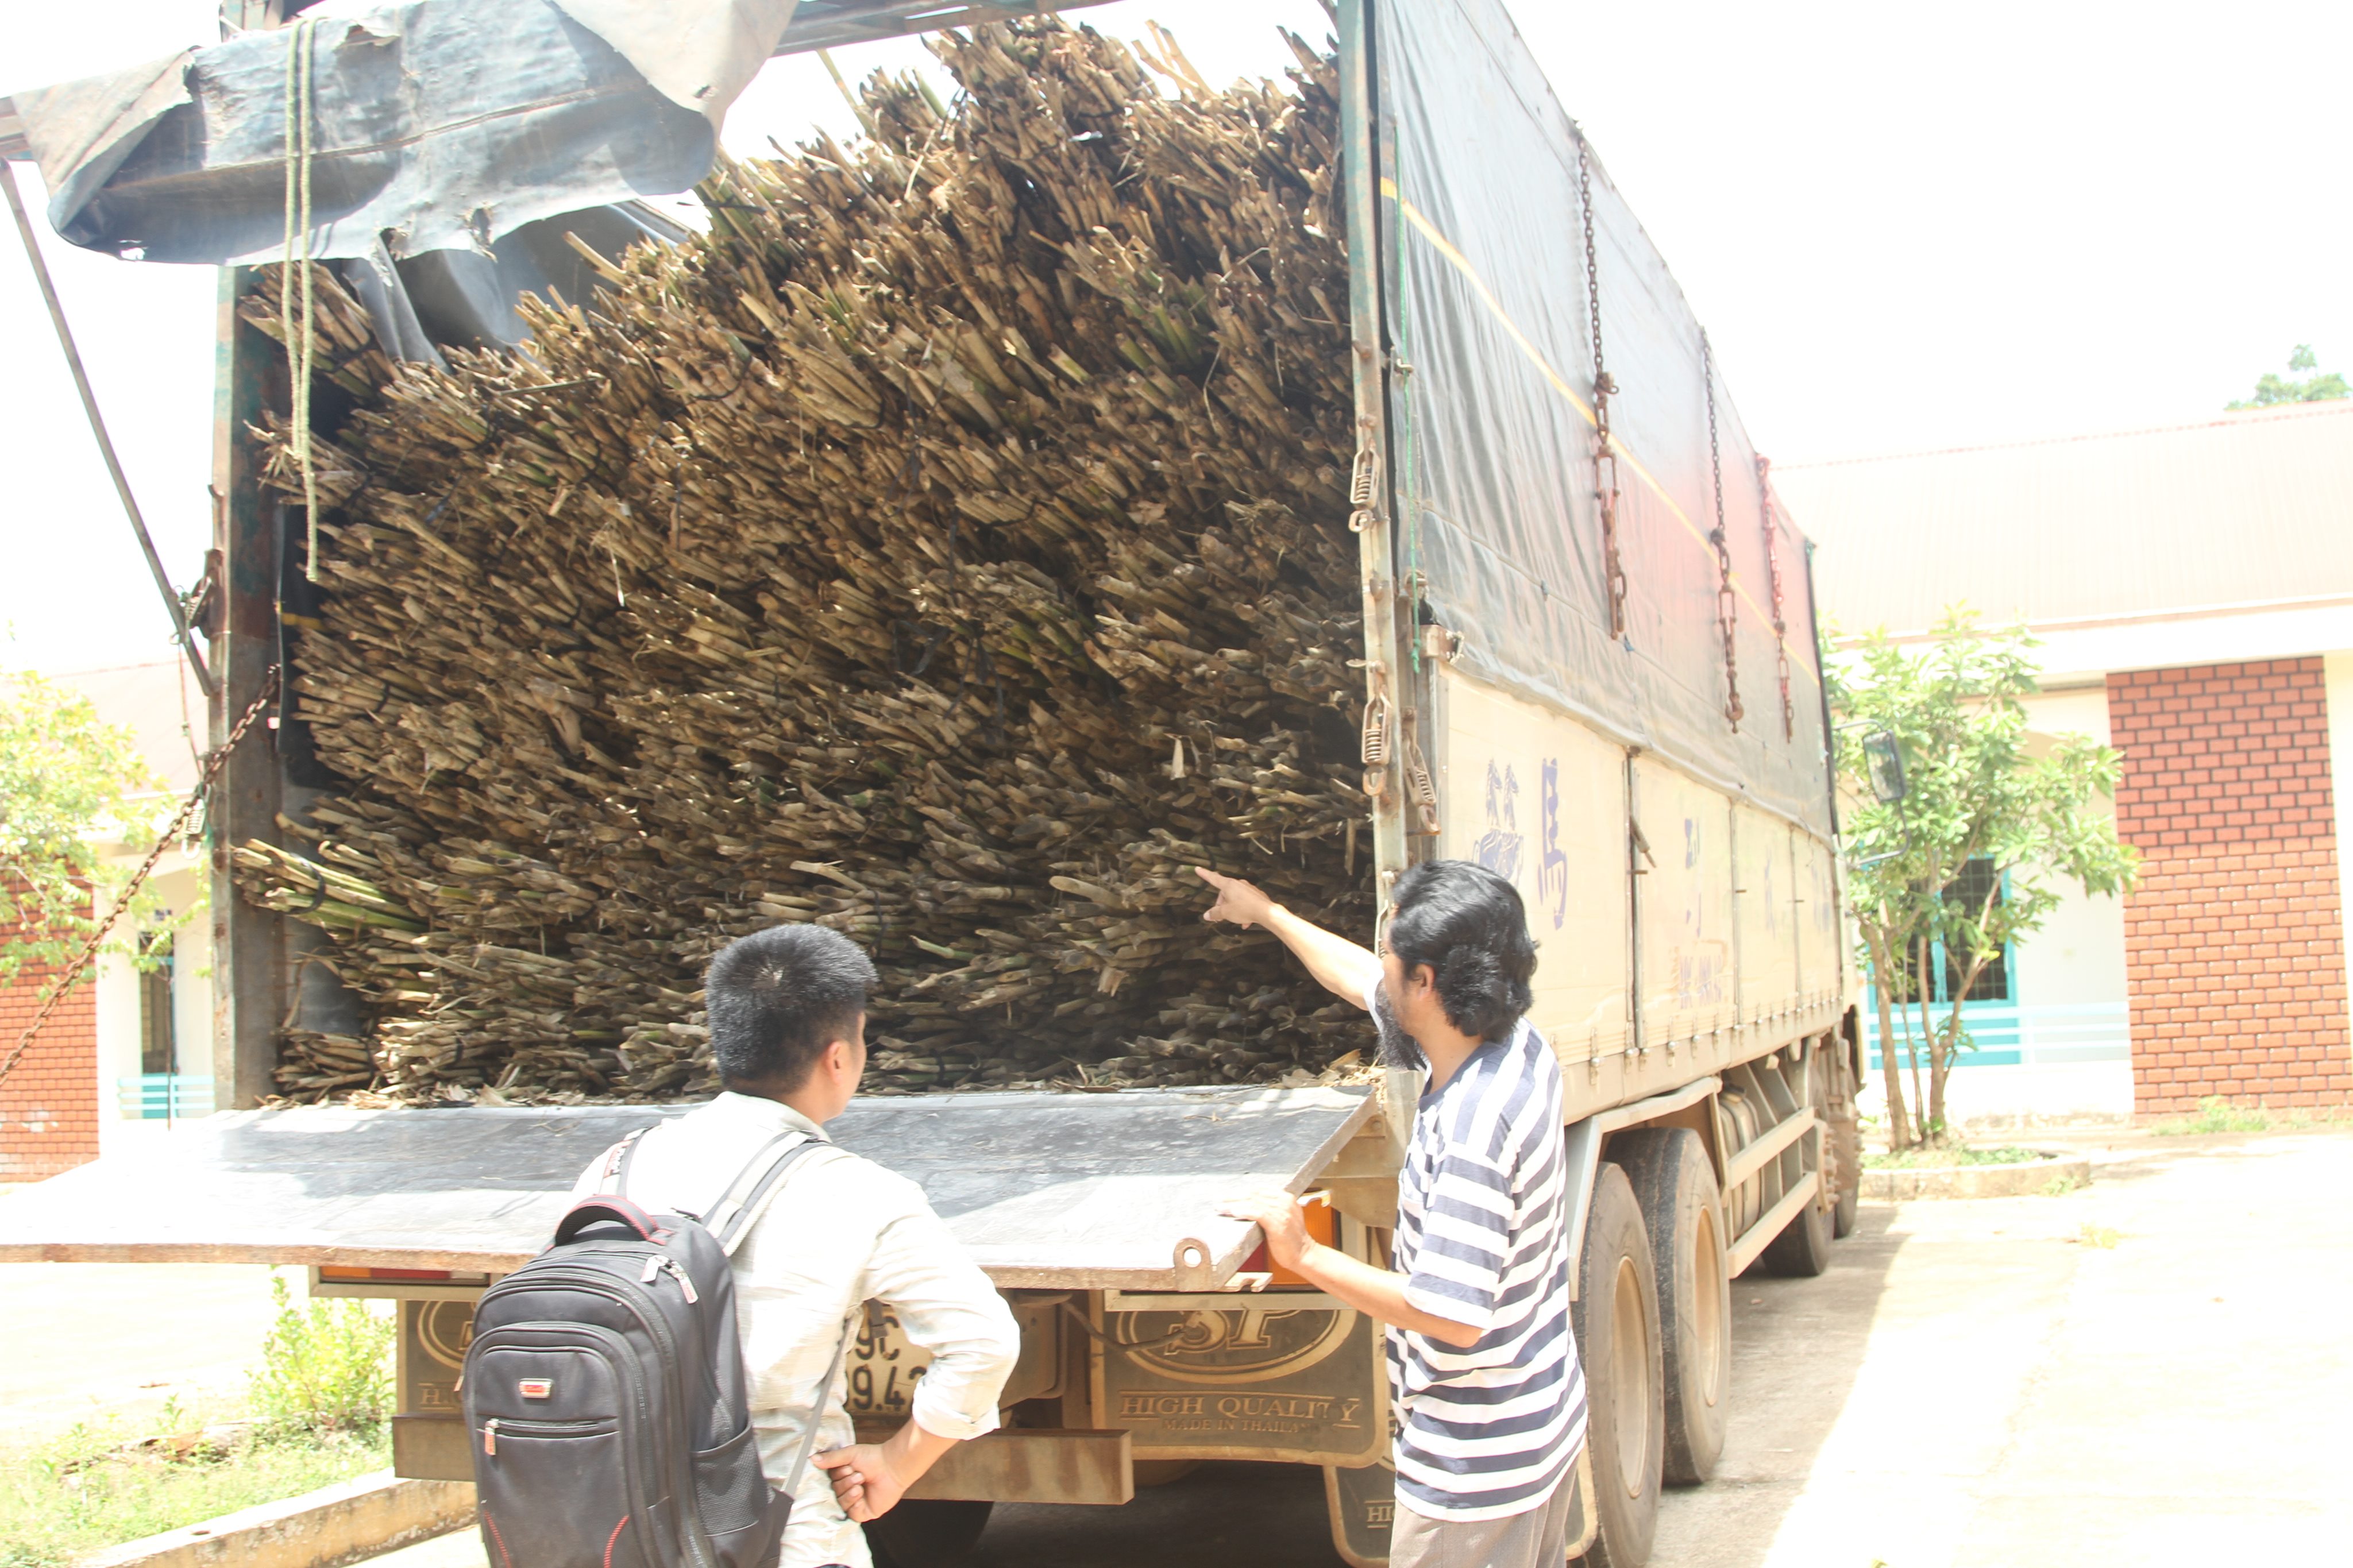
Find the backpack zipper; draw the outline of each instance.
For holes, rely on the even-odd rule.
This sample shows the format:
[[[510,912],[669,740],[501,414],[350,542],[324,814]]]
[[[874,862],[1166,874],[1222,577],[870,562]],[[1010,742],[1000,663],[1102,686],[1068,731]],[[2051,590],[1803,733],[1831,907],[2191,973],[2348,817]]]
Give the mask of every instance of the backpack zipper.
[[[639,1282],[648,1285],[653,1284],[665,1270],[676,1279],[687,1303],[691,1305],[699,1303],[699,1295],[687,1271],[673,1259],[658,1254],[649,1257]]]
[[[496,1433],[500,1418],[491,1417],[486,1420],[483,1431],[483,1451],[486,1456],[496,1456]]]

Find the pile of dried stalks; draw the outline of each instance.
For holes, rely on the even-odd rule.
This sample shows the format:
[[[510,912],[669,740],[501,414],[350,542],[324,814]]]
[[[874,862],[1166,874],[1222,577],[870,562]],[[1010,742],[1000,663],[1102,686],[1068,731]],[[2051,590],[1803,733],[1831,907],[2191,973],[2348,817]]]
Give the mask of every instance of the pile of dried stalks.
[[[1362,930],[1369,921],[1354,747],[1361,689],[1354,540],[1345,527],[1351,427],[1333,63],[1301,46],[1290,85],[1210,90],[1164,37],[1157,55],[1043,18],[936,42],[964,94],[946,108],[914,79],[874,79],[860,93],[869,136],[715,174],[707,239],[631,251],[592,309],[534,309],[527,353],[458,353],[446,372],[387,366],[322,272],[322,375],[360,398],[318,454],[327,499],[322,627],[298,635],[295,687],[321,756],[350,786],[236,861],[248,897],[327,928],[332,965],[371,1011],[366,1039],[293,1032],[279,1076],[294,1099],[676,1097],[711,1087],[697,972],[727,940],[783,920],[833,925],[870,948],[884,975],[870,1027],[871,1088],[1298,1080],[1366,1041],[1361,1014],[1316,989],[1264,934],[1202,926],[1198,864],[1253,877],[1307,915]],[[276,330],[275,279],[250,300],[248,320]]]

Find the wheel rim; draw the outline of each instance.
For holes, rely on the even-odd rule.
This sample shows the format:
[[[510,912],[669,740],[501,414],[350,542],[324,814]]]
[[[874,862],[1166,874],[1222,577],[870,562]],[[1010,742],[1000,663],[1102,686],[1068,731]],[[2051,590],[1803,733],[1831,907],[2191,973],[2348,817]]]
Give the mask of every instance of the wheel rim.
[[[1722,1394],[1728,1362],[1728,1336],[1724,1310],[1725,1293],[1725,1259],[1717,1237],[1717,1219],[1713,1208],[1703,1204],[1694,1232],[1696,1253],[1694,1273],[1696,1298],[1692,1314],[1699,1345],[1699,1394],[1706,1406],[1716,1406]]]
[[[1618,1268],[1612,1301],[1613,1394],[1620,1479],[1629,1499],[1641,1496],[1647,1479],[1651,1405],[1649,1383],[1651,1358],[1649,1330],[1634,1259],[1621,1257]]]

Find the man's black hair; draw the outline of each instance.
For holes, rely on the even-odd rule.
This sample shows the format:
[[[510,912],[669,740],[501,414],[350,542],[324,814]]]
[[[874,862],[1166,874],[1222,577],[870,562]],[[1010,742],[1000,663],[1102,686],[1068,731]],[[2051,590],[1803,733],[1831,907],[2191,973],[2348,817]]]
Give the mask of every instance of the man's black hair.
[[[827,927],[787,923],[733,942],[712,960],[705,976],[706,1006],[715,1063],[722,1081],[730,1089],[787,1094],[802,1087],[828,1043],[853,1037],[877,973],[868,956],[846,936]]]
[[[1419,965],[1430,966],[1440,1007],[1453,1028],[1483,1040],[1503,1039],[1531,1006],[1535,945],[1529,933],[1522,898],[1511,882],[1485,867],[1466,860],[1436,860],[1413,866],[1399,879],[1385,941],[1410,974]]]

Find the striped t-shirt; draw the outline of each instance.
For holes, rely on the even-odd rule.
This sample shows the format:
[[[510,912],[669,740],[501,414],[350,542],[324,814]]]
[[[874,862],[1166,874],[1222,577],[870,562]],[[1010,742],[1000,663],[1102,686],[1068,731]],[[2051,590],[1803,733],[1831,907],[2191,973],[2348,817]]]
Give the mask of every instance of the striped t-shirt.
[[[1419,1514],[1444,1521],[1503,1519],[1545,1503],[1566,1476],[1584,1441],[1588,1408],[1570,1321],[1562,1081],[1556,1059],[1525,1019],[1507,1040],[1483,1043],[1442,1089],[1421,1097],[1401,1178],[1392,1266],[1408,1279],[1403,1294],[1418,1309],[1484,1331],[1469,1351],[1391,1326],[1387,1340],[1396,1429],[1397,1500]]]

